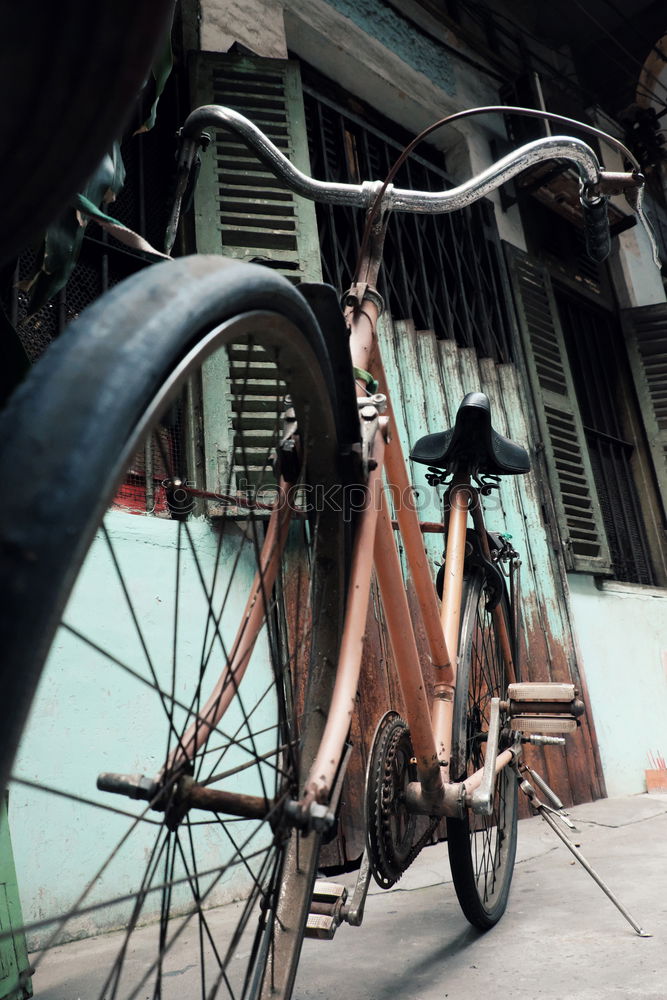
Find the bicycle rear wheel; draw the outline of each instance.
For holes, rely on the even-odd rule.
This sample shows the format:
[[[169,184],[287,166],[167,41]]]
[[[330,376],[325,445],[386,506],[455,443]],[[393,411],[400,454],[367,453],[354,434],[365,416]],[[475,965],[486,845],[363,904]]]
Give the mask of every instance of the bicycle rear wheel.
[[[299,794],[326,719],[344,605],[343,520],[337,505],[305,504],[316,483],[326,491],[337,483],[337,406],[333,379],[321,333],[310,310],[286,281],[264,269],[200,256],[157,265],[124,282],[83,314],[38,365],[3,416],[1,463],[15,486],[3,500],[0,540],[4,554],[0,587],[6,595],[1,629],[3,768],[8,769],[20,731],[24,730],[9,784],[15,849],[29,939],[44,952],[33,960],[42,989],[49,978],[47,951],[56,943],[102,931],[119,931],[97,947],[109,959],[81,989],[71,962],[66,962],[72,995],[108,997],[166,996],[287,997],[291,994],[317,862],[318,836],[301,837],[291,825],[285,804]],[[275,454],[293,485],[288,494],[276,477]],[[25,720],[45,660],[46,667],[27,725]],[[294,407],[284,418],[285,395]]]
[[[496,778],[492,813],[489,817],[475,815],[470,809],[462,820],[447,818],[447,841],[453,880],[458,899],[466,918],[475,926],[483,930],[490,928],[500,919],[506,908],[516,852],[518,795],[516,777],[511,767],[505,767]],[[478,571],[467,575],[464,581],[463,612],[460,631],[458,673],[454,705],[452,779],[461,780],[484,765],[491,698],[505,698],[508,680],[492,613],[486,609],[487,597],[483,573]],[[504,595],[501,604],[506,623],[510,622],[507,599]]]

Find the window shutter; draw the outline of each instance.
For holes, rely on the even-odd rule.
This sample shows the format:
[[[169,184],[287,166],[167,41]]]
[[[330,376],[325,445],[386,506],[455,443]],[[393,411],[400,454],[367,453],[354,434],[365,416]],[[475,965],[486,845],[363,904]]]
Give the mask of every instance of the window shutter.
[[[227,130],[215,130],[213,146],[204,154],[195,199],[196,239],[198,252],[218,253],[264,264],[278,270],[292,281],[321,281],[319,245],[314,204],[288,191],[238,137]],[[259,127],[296,167],[305,173],[310,173],[304,109],[298,62],[203,52],[194,57],[192,94],[194,106],[213,103],[227,106],[241,113]]]
[[[629,355],[631,368],[654,465],[664,511],[667,517],[667,302],[625,310],[621,314]]]
[[[560,323],[549,274],[543,265],[515,247],[506,246],[517,314],[526,357],[528,373],[537,409],[537,418],[556,510],[566,566],[572,570],[602,574],[610,570],[610,557],[592,471]]]
[[[272,267],[294,283],[304,280],[321,281],[320,255],[314,204],[288,191],[237,136],[227,130],[214,130],[212,146],[204,153],[195,195],[195,233],[198,252],[220,254]],[[230,443],[229,428],[242,429],[247,442],[245,457],[250,460],[249,487],[269,486],[273,478],[267,463],[273,432],[283,405],[284,385],[277,379],[275,366],[261,349],[238,346],[230,353],[227,371],[205,367],[203,392],[205,421],[204,445],[207,487],[218,490],[229,480],[229,461],[238,487],[239,460]],[[212,53],[198,53],[193,58],[192,107],[213,103],[230,107],[252,120],[303,173],[310,173],[305,118],[298,62]],[[228,391],[220,393],[221,379],[225,377]]]

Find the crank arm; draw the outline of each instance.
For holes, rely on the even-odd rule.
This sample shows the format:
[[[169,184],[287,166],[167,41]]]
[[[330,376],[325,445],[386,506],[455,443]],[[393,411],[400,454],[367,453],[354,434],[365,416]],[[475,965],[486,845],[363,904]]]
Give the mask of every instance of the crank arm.
[[[493,792],[496,774],[496,764],[500,731],[500,699],[496,697],[491,700],[489,727],[486,745],[486,753],[484,767],[480,785],[472,793],[471,806],[474,813],[488,816],[492,813]]]
[[[494,789],[496,777],[499,772],[518,758],[520,751],[519,743],[498,753],[500,734],[500,700],[497,696],[491,699],[489,726],[486,742],[486,755],[483,769],[470,776],[464,783],[466,791],[466,799],[475,814],[490,816],[493,810]]]
[[[356,883],[352,898],[349,903],[343,907],[342,918],[352,926],[361,926],[363,919],[365,906],[372,873],[369,856],[367,847],[363,853]]]

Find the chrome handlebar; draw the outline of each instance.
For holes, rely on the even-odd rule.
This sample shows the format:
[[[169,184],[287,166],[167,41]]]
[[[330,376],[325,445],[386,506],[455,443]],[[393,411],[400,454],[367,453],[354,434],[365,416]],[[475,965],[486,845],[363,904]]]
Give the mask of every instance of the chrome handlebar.
[[[498,187],[532,165],[546,159],[561,158],[568,159],[578,171],[583,187],[592,187],[599,182],[602,172],[597,156],[585,142],[576,138],[552,136],[530,142],[509,154],[470,180],[449,190],[434,192],[400,189],[388,184],[383,200],[385,209],[424,214],[453,212],[470,204]],[[382,186],[382,182],[364,182],[358,185],[315,180],[302,173],[290,161],[253,123],[236,111],[217,105],[206,105],[195,110],[187,119],[181,134],[186,143],[197,145],[203,129],[226,127],[240,135],[272,173],[283,180],[288,188],[307,199],[324,203],[364,208],[370,207]]]
[[[583,140],[565,136],[548,136],[528,143],[508,154],[469,180],[453,188],[439,192],[407,190],[387,185],[382,200],[382,209],[421,214],[436,214],[456,211],[485,196],[529,167],[548,159],[565,159],[571,163],[579,175],[581,197],[584,208],[600,202],[607,190],[632,192],[632,207],[644,225],[652,244],[654,260],[660,266],[655,240],[642,208],[642,177],[636,173],[609,173],[603,170],[596,154]],[[299,195],[316,202],[367,209],[374,203],[384,186],[381,181],[365,182],[357,185],[316,180],[299,171],[259,128],[237,111],[218,105],[205,105],[191,112],[181,131],[182,143],[179,164],[181,177],[185,179],[202,144],[202,131],[207,128],[228,128],[239,135],[274,175],[283,180],[286,186]],[[173,243],[178,219],[178,207],[167,229]]]

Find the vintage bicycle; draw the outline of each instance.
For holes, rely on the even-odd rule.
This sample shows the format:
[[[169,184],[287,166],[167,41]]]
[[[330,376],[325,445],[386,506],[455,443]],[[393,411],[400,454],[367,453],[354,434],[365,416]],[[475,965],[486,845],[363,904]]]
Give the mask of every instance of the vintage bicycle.
[[[2,587],[3,780],[49,823],[63,820],[66,851],[77,854],[76,828],[100,847],[100,863],[76,856],[88,873],[61,913],[39,911],[26,928],[43,949],[96,928],[122,929],[113,958],[99,976],[99,997],[170,996],[170,955],[179,942],[191,949],[202,997],[290,997],[304,933],[330,937],[342,921],[359,925],[371,875],[381,886],[392,886],[445,818],[453,880],[465,916],[480,929],[494,925],[506,908],[516,848],[518,788],[524,743],[560,743],[584,709],[572,684],[522,683],[516,651],[516,554],[509,539],[486,528],[482,501],[501,479],[529,471],[528,451],[495,431],[487,397],[475,391],[463,398],[454,426],[413,442],[411,456],[443,492],[445,560],[435,582],[414,503],[392,501],[412,495],[375,332],[382,303],[375,287],[389,212],[440,213],[462,208],[542,159],[568,160],[579,174],[589,249],[599,260],[608,252],[607,196],[628,190],[641,213],[639,172],[607,173],[583,140],[556,135],[532,141],[457,188],[438,193],[399,190],[388,181],[351,185],[320,182],[302,175],[256,127],[233,110],[211,106],[195,110],[183,128],[178,201],[187,189],[205,128],[228,129],[248,143],[283,182],[304,197],[367,210],[356,281],[342,296],[323,285],[294,286],[265,267],[212,256],[185,257],[154,265],[117,286],[82,314],[35,368],[3,415]],[[372,574],[376,573],[406,716],[390,710],[378,723],[367,774],[366,847],[355,892],[316,879],[320,843],[334,832],[362,658]],[[404,581],[410,576],[430,654],[420,658]],[[72,711],[73,726],[59,721],[50,739],[44,721],[50,703]],[[47,666],[32,723],[26,720],[45,661]],[[100,732],[100,704],[111,720],[109,739]],[[71,749],[76,730],[86,751]],[[63,782],[75,770],[80,787]]]

